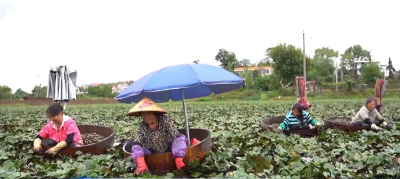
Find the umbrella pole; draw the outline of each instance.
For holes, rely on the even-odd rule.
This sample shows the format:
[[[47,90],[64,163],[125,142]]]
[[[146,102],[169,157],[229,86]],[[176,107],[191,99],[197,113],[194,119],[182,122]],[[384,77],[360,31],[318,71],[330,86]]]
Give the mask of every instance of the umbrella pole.
[[[66,108],[66,104],[68,103],[64,102],[63,102],[55,100],[55,102],[61,105],[61,103],[64,103],[63,110],[67,109]]]
[[[186,106],[184,93],[183,89],[180,89],[181,91],[183,105],[184,111],[185,120],[186,132],[187,142],[189,148],[190,145],[190,141],[189,128],[188,119],[187,110]]]
[[[63,102],[56,100],[53,101],[57,103],[60,105],[62,104],[60,103],[64,103],[63,110],[67,109],[66,108],[67,103],[65,102]]]

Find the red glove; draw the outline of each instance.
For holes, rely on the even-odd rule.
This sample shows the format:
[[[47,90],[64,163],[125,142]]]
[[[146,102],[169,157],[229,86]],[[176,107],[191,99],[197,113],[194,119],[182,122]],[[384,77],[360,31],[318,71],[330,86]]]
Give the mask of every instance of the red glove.
[[[137,157],[136,160],[137,165],[137,169],[135,170],[134,174],[139,175],[144,174],[142,173],[146,170],[148,170],[148,168],[145,162],[144,157]]]
[[[182,170],[180,169],[186,165],[183,163],[183,158],[179,157],[180,158],[175,158],[175,161],[177,169]]]
[[[192,138],[191,142],[191,146],[195,145],[201,142],[199,141],[195,138]]]

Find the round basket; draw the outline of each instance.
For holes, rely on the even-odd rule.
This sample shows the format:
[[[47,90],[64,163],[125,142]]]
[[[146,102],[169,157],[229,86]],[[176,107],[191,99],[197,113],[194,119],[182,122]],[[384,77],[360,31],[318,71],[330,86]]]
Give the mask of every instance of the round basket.
[[[353,132],[365,130],[371,130],[370,127],[366,126],[355,126],[349,125],[350,121],[352,120],[351,117],[346,117],[338,116],[336,117],[329,117],[324,119],[324,124],[327,128],[331,128],[332,129],[336,128],[343,131],[348,132]]]
[[[201,162],[203,162],[206,155],[212,148],[211,132],[205,129],[189,128],[190,138],[195,138],[201,142],[193,146],[188,147],[186,150],[185,156],[183,160],[186,165],[192,160],[197,159]],[[145,155],[145,161],[149,170],[152,171],[171,171],[176,169],[175,161],[171,152],[161,153],[155,154]],[[132,152],[131,154],[131,149],[133,144],[133,140],[128,141],[130,142],[124,144],[123,149],[126,158],[131,158]],[[186,129],[177,129],[182,134],[186,135]]]
[[[275,117],[267,117],[262,120],[261,121],[261,129],[264,131],[272,131],[273,129],[272,124],[277,124],[282,123],[285,117],[286,116],[277,116]],[[318,132],[317,128],[312,128],[314,129],[296,130],[287,130],[283,132],[287,135],[293,134],[296,134],[303,137],[310,137],[315,135],[319,133]]]
[[[83,153],[89,153],[97,155],[98,154],[104,153],[106,149],[113,147],[115,138],[113,129],[112,129],[108,127],[93,125],[77,125],[78,128],[81,134],[88,133],[96,133],[104,137],[105,137],[105,139],[97,143],[89,145],[86,145],[78,147],[69,147],[62,149],[58,152],[58,154],[66,156],[76,156],[76,151],[80,151]],[[48,146],[49,139],[45,139],[43,140],[42,141],[42,147],[45,151],[50,148],[52,147]]]

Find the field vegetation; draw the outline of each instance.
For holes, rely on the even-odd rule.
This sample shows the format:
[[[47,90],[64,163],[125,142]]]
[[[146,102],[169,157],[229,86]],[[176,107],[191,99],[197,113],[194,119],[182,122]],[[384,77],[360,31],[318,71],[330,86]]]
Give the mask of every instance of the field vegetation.
[[[400,177],[399,167],[400,145],[400,132],[396,130],[392,131],[372,132],[365,131],[349,134],[333,129],[324,129],[322,133],[312,138],[301,138],[297,136],[284,136],[269,132],[262,132],[260,128],[260,122],[264,117],[271,116],[284,115],[293,106],[293,101],[289,102],[236,101],[232,102],[223,101],[221,102],[188,102],[188,111],[191,127],[204,128],[212,131],[213,148],[202,165],[197,162],[190,163],[188,169],[181,172],[169,173],[161,177],[187,176],[192,177],[226,177],[237,178],[241,177],[308,178],[347,178]],[[111,149],[104,154],[95,156],[89,154],[81,155],[75,159],[67,157],[63,157],[55,161],[51,161],[40,155],[33,153],[32,146],[33,138],[48,120],[45,115],[45,106],[22,106],[18,107],[0,107],[0,178],[67,177],[133,177],[134,165],[130,159],[123,159],[122,144]],[[132,106],[108,104],[106,105],[70,105],[66,111],[67,115],[73,116],[79,124],[93,124],[111,127],[115,130],[117,142],[122,142],[133,137],[140,119],[130,119],[124,115]],[[319,120],[332,116],[348,116],[352,114],[350,110],[357,109],[364,103],[365,99],[359,100],[324,100],[312,101],[313,107],[311,111],[311,116]],[[181,102],[160,104],[166,108],[178,127],[183,129],[184,121]],[[398,118],[400,102],[396,99],[385,99],[382,114],[387,121],[390,117]],[[150,174],[146,174],[142,177],[157,177]]]

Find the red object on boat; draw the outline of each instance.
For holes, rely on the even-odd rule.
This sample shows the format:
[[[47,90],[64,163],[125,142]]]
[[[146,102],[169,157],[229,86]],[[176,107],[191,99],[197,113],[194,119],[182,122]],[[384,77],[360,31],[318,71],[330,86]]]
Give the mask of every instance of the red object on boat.
[[[195,145],[201,142],[195,138],[192,138],[191,141],[191,146]]]
[[[382,97],[385,91],[385,80],[381,79],[377,79],[375,87],[375,92],[376,108],[379,113],[380,113],[382,105]]]

